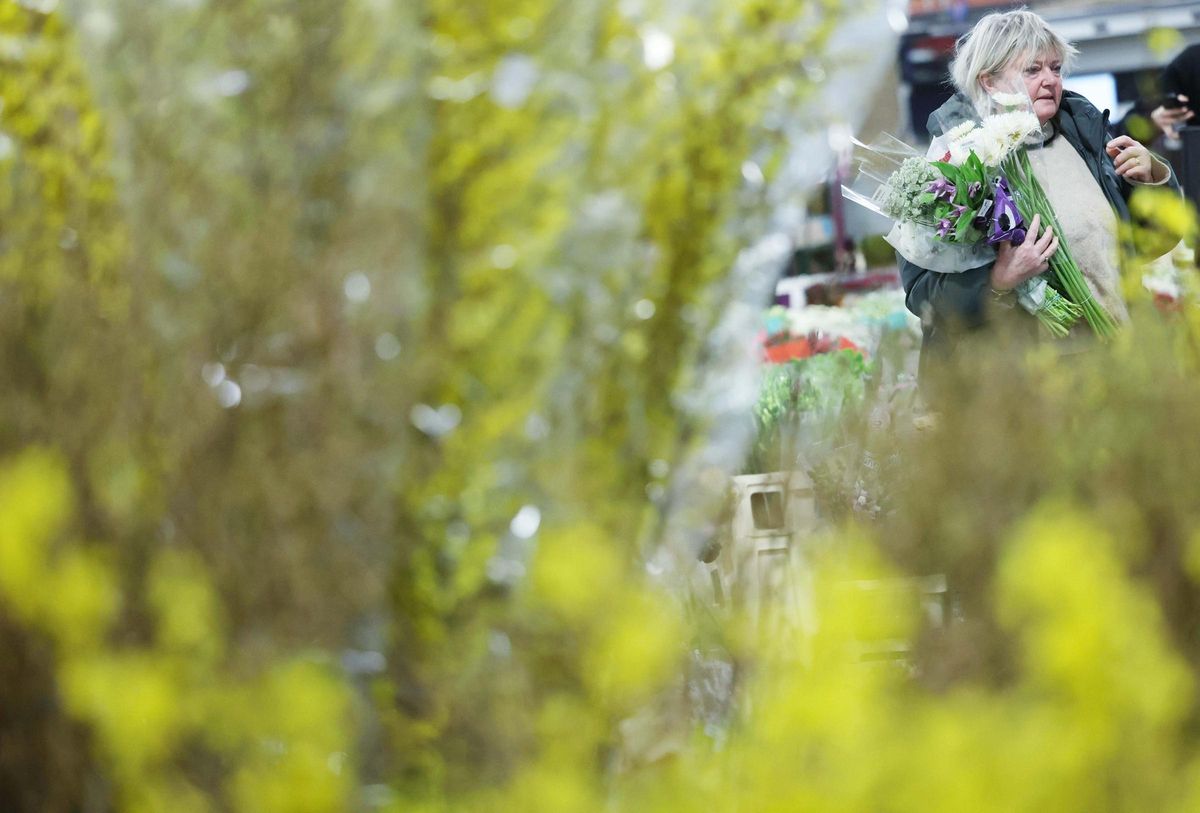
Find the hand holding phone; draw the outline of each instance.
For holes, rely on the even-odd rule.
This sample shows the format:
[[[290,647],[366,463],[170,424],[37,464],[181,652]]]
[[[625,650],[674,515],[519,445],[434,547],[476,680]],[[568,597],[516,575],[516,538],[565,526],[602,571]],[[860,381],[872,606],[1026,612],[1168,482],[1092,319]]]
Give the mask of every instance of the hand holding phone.
[[[1177,110],[1187,107],[1187,97],[1176,93],[1167,93],[1164,97],[1160,105],[1169,110]]]
[[[1189,100],[1187,96],[1172,92],[1161,99],[1159,105],[1151,112],[1150,117],[1157,127],[1169,137],[1174,138],[1178,137],[1178,128],[1186,124],[1196,113],[1186,106]]]

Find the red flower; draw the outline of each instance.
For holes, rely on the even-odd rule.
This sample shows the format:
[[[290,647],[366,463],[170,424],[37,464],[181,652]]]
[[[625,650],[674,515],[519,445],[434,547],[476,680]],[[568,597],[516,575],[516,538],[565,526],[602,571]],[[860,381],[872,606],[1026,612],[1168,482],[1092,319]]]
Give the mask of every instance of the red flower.
[[[764,348],[766,360],[772,363],[782,363],[794,358],[806,358],[814,354],[807,338],[800,338],[776,345],[769,345]]]

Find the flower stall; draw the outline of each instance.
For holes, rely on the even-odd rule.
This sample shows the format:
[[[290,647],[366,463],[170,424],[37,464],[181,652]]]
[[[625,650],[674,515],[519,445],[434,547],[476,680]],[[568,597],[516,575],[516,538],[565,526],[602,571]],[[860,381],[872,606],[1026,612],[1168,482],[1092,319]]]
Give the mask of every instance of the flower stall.
[[[862,273],[802,275],[782,278],[776,287],[776,304],[765,311],[757,341],[763,362],[759,395],[753,411],[754,439],[742,473],[732,478],[726,544],[700,564],[702,585],[713,605],[738,605],[762,632],[774,636],[801,633],[811,621],[807,563],[818,531],[842,510],[867,510],[874,502],[840,487],[828,473],[843,456],[859,454],[862,426],[881,426],[898,409],[910,408],[915,392],[915,367],[920,338],[920,322],[908,312],[893,268]]]

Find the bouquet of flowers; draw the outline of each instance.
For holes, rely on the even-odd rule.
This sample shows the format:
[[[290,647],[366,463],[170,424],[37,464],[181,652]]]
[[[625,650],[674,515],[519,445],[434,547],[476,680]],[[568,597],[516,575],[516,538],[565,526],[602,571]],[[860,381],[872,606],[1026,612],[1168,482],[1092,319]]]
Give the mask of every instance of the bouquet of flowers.
[[[855,142],[895,168],[885,179],[873,167],[864,167],[861,174],[878,182],[877,190],[869,197],[843,186],[845,196],[896,221],[886,240],[910,262],[933,271],[955,274],[994,261],[996,245],[1004,240],[1020,246],[1026,236],[1026,223],[1036,214],[1059,235],[1059,247],[1049,261],[1052,286],[1043,274],[1026,281],[1016,288],[1019,303],[1042,322],[1054,336],[1064,336],[1081,315],[1101,337],[1111,335],[1116,326],[1111,316],[1092,298],[1081,273],[1071,254],[1052,208],[1033,173],[1025,149],[1029,140],[1039,138],[1042,129],[1023,93],[996,93],[992,98],[997,111],[979,121],[966,121],[934,140],[925,158],[895,139],[874,148]]]

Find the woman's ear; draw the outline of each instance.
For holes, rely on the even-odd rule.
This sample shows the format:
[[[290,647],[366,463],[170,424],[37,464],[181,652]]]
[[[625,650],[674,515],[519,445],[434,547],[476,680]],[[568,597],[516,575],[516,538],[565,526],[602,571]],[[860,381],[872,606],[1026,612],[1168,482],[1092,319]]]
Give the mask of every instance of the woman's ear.
[[[982,88],[990,95],[996,91],[996,85],[995,78],[990,74],[984,73],[986,74],[981,74],[978,81]]]

